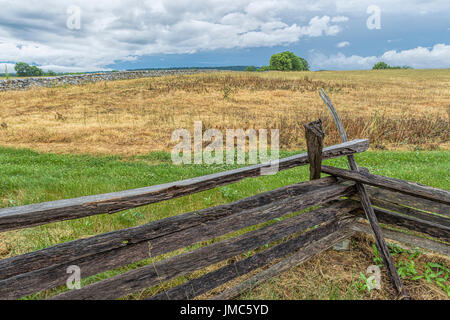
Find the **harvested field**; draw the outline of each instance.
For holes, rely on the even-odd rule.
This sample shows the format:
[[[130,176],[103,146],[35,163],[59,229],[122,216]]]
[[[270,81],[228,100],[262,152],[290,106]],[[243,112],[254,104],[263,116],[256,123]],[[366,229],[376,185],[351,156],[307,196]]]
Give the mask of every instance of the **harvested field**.
[[[77,86],[35,89],[27,91],[0,92],[0,146],[24,147],[46,152],[136,155],[158,150],[170,150],[173,144],[170,140],[172,131],[181,127],[193,131],[193,120],[202,120],[204,130],[211,128],[223,129],[244,128],[280,128],[280,148],[287,150],[304,148],[304,130],[302,124],[318,118],[323,118],[327,146],[339,142],[339,136],[334,125],[316,91],[322,87],[327,90],[342,118],[350,138],[368,138],[373,141],[372,148],[394,150],[421,150],[449,149],[450,85],[450,69],[437,70],[387,70],[377,71],[233,73],[203,74],[107,82]]]

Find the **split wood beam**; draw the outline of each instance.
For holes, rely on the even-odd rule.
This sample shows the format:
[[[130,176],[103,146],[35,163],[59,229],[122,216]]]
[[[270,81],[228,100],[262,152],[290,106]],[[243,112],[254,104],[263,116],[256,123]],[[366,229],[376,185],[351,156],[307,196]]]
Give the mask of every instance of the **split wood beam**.
[[[320,119],[304,125],[305,129],[305,133],[307,144],[307,150],[308,158],[310,165],[310,180],[320,179],[321,173],[321,166],[322,158],[323,144],[324,134],[322,128],[322,123],[321,119]]]
[[[360,197],[360,201],[374,236],[376,244],[380,252],[388,272],[388,274],[396,292],[404,299],[409,299],[405,289],[396,269],[383,235],[382,231],[369,198],[365,185],[359,182],[357,182],[356,186]],[[334,121],[338,128],[342,141],[344,142],[348,141],[348,138],[342,122],[330,99],[324,90],[320,88],[319,94],[328,109],[331,113]],[[353,155],[347,156],[350,170],[358,172],[358,167]]]

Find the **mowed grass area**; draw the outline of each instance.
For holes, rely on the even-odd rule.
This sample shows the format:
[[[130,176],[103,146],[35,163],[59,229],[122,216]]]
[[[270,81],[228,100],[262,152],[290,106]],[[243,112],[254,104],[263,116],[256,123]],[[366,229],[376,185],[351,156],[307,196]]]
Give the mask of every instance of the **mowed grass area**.
[[[171,163],[170,152],[157,152],[133,157],[47,154],[28,150],[0,148],[0,204],[4,207],[110,192],[153,185],[207,174],[234,168],[226,165],[202,166],[195,165],[176,166]],[[0,259],[48,247],[55,244],[137,225],[186,212],[226,203],[269,190],[308,179],[308,167],[301,167],[281,172],[276,175],[245,180],[237,183],[177,199],[109,215],[102,215],[0,234]],[[357,289],[360,271],[364,273],[374,256],[370,248],[370,240],[363,238],[353,242],[351,253],[337,253],[331,250],[313,259],[305,265],[294,269],[259,288],[243,295],[245,299],[261,298],[292,299],[381,299],[393,297],[386,280],[385,290],[381,293],[376,292],[368,293]],[[450,189],[450,152],[446,151],[371,151],[356,155],[357,162],[375,173],[413,181],[445,189]],[[435,285],[428,284],[425,280],[407,283],[415,298],[446,299],[446,293]],[[151,293],[185,281],[191,277],[199,276],[202,272],[197,272],[190,276],[182,277],[164,285],[127,297],[132,299],[144,297]],[[85,283],[93,282],[150,262],[146,261],[87,279]],[[442,258],[423,258],[417,262],[417,268],[423,267],[425,262],[436,261],[445,265],[449,262]],[[346,167],[345,158],[325,161],[330,165]],[[55,293],[51,291],[30,298],[42,298]],[[282,152],[282,156],[288,156],[296,152]]]
[[[373,149],[400,150],[449,150],[450,80],[450,69],[436,70],[400,70],[248,73],[244,72],[227,72],[141,79],[19,91],[0,92],[0,146],[24,147],[46,152],[135,155],[170,149],[176,144],[170,140],[174,129],[184,128],[193,131],[193,121],[202,120],[204,130],[216,128],[221,130],[243,128],[265,129],[278,128],[280,132],[280,147],[285,150],[296,150],[305,146],[303,123],[322,118],[326,135],[326,145],[339,143],[339,136],[326,108],[318,95],[318,89],[323,88],[328,92],[342,118],[350,138],[370,138]]]

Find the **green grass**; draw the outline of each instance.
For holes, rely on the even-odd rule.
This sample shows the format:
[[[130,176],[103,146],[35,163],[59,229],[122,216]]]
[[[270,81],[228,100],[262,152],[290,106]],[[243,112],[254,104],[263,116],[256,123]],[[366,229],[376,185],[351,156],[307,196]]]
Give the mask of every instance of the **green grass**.
[[[195,177],[234,168],[227,165],[201,166],[194,165],[176,166],[171,163],[170,153],[157,152],[142,156],[127,158],[116,156],[63,155],[39,153],[28,150],[0,148],[0,206],[7,207],[70,198],[142,187]],[[66,221],[12,232],[0,233],[0,255],[3,246],[7,248],[7,257],[48,247],[55,244],[93,235],[138,225],[182,213],[235,201],[242,198],[290,184],[308,180],[309,175],[308,166],[280,172],[276,175],[244,180],[240,182],[169,201],[154,204],[110,215],[101,215],[70,221]],[[450,151],[422,151],[408,152],[370,151],[355,156],[359,165],[366,167],[373,173],[409,180],[444,189],[450,189]],[[325,164],[346,168],[346,158],[326,160]],[[115,273],[106,273],[99,277],[90,277],[90,282]],[[281,152],[282,158],[294,153]]]
[[[126,159],[118,156],[97,157],[85,155],[62,155],[38,153],[33,151],[4,148],[0,148],[0,202],[2,207],[14,206],[130,189],[170,182],[231,169],[234,167],[226,165],[202,166],[193,165],[177,166],[171,164],[170,153],[158,152]],[[189,196],[111,215],[103,215],[28,229],[32,231],[45,232],[66,223],[71,229],[67,236],[59,240],[64,241],[84,235],[90,235],[135,225],[188,211],[196,210],[233,201],[265,191],[308,179],[308,166],[280,172],[276,175],[244,180],[240,182]],[[359,164],[374,173],[417,182],[444,189],[450,189],[450,151],[423,151],[409,152],[369,151],[355,156]],[[46,240],[33,237],[20,247],[27,250],[35,250],[54,244],[51,236]],[[346,158],[324,161],[329,165],[346,167]],[[282,156],[293,154],[283,152]],[[24,252],[19,248],[16,253]]]
[[[0,197],[3,201],[3,207],[8,206],[8,201],[13,201],[14,205],[19,205],[106,192],[110,192],[164,183],[232,169],[238,166],[222,165],[201,166],[195,165],[176,166],[171,164],[170,154],[165,152],[155,152],[147,155],[130,158],[115,156],[96,157],[87,155],[62,155],[39,153],[29,150],[0,148]],[[369,151],[355,156],[359,165],[366,167],[373,173],[417,182],[444,189],[450,189],[450,151],[417,151],[413,152]],[[276,176],[252,179],[227,187],[218,190],[233,188],[241,194],[251,194],[308,178],[308,167],[302,167],[278,173]],[[346,158],[326,160],[325,164],[346,168]],[[294,154],[299,152],[281,152],[282,157]]]

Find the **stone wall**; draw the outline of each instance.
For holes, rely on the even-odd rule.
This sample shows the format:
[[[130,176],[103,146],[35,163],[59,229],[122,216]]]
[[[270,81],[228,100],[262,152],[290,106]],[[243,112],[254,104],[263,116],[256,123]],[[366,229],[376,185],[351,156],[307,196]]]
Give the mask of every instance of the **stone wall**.
[[[99,73],[75,75],[69,75],[50,77],[32,77],[16,79],[16,78],[5,80],[0,80],[0,91],[15,90],[21,90],[33,87],[53,87],[69,85],[74,85],[104,81],[122,80],[173,75],[186,75],[198,73],[215,72],[219,70],[207,69],[202,69],[198,70],[192,69],[187,69],[183,70],[151,70],[129,71],[124,71],[103,73]]]

